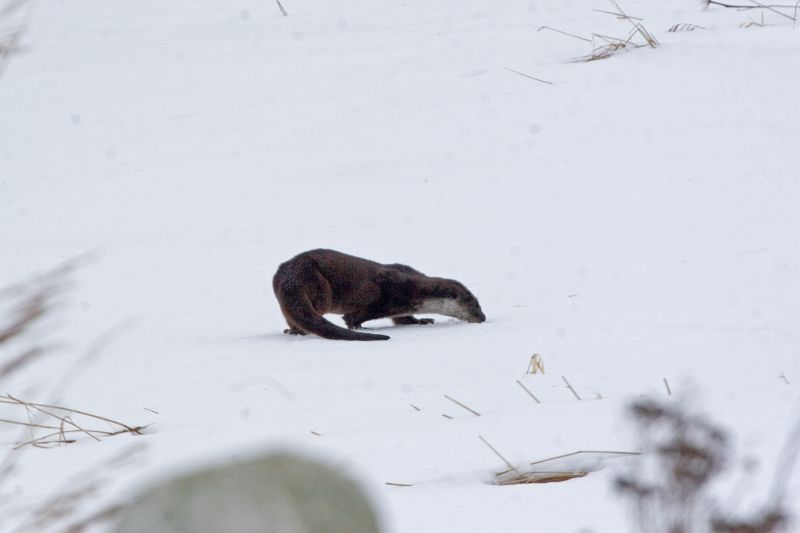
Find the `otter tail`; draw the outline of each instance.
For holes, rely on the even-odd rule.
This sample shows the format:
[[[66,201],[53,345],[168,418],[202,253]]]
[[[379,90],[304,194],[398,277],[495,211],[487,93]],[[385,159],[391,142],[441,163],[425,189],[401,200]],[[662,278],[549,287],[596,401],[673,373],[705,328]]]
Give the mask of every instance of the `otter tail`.
[[[385,335],[360,332],[347,329],[338,326],[328,321],[314,310],[311,303],[305,295],[301,295],[301,300],[302,304],[286,309],[288,318],[298,327],[304,331],[315,334],[326,339],[358,341],[388,340],[391,337]]]

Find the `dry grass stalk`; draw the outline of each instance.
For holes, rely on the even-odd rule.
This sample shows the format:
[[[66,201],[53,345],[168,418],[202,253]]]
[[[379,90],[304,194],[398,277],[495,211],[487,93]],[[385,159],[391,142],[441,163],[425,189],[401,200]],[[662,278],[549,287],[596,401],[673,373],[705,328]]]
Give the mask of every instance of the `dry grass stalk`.
[[[29,349],[28,349],[13,357],[11,359],[0,366],[0,378],[7,377],[23,368],[25,366],[42,356],[48,351],[42,347],[34,347]]]
[[[581,401],[582,399],[568,381],[565,376],[562,375],[562,380],[563,380],[567,387],[578,400]]]
[[[551,457],[529,463],[531,466],[538,465],[553,461],[576,456],[593,454],[598,455],[631,456],[635,456],[642,455],[641,452],[617,451],[607,450],[579,450],[577,451]]]
[[[462,403],[445,394],[444,397],[459,406],[476,416],[482,416],[478,412],[474,410]]]
[[[479,435],[478,437],[490,450],[508,466],[509,470],[519,473],[519,471],[501,454],[483,437]]]
[[[796,16],[792,16],[787,14],[780,11],[775,7],[761,3],[756,0],[749,0],[754,4],[759,7],[770,11],[778,15],[793,21],[796,22]],[[797,3],[794,7],[796,14],[797,7]],[[762,23],[763,21],[763,10],[762,12]]]
[[[796,21],[797,21],[798,9],[800,9],[800,0],[798,0],[795,5],[793,10],[793,14],[795,22],[793,24],[793,29],[795,29]]]
[[[0,292],[4,306],[8,306],[9,316],[5,323],[0,324],[0,380],[7,378],[16,373],[29,364],[46,354],[50,348],[36,344],[22,348],[16,348],[20,341],[43,322],[49,311],[56,305],[64,285],[66,270],[59,268],[27,283],[6,288]],[[13,352],[20,349],[18,353]]]
[[[280,0],[276,0],[276,2],[283,16],[288,16],[288,14],[281,3]]]
[[[643,21],[644,19],[636,17],[625,15],[621,13],[609,11],[598,9],[593,9],[593,11],[604,14],[612,15],[619,19],[629,19],[637,21]]]
[[[541,404],[541,401],[519,380],[516,380],[517,384],[538,404]]]
[[[35,3],[27,0],[12,0],[2,5],[0,9],[0,17],[11,18],[17,14],[17,12],[23,11],[21,17],[17,17],[19,20],[10,32],[6,35],[0,35],[0,78],[2,78],[8,66],[11,57],[20,50],[20,44],[21,38],[25,31],[32,16]]]
[[[529,75],[510,68],[505,68],[505,70],[516,74],[529,79],[540,82],[545,84],[552,85],[552,82],[547,81],[539,78],[534,77]]]
[[[583,37],[558,29],[548,26],[540,26],[537,31],[547,30],[556,32],[565,35],[587,42],[591,42],[591,39]]]
[[[755,9],[766,10],[770,11],[782,17],[789,19],[793,21],[793,27],[797,20],[798,7],[800,9],[800,0],[793,5],[779,4],[764,4],[755,0],[749,0],[751,4],[734,4],[713,0],[704,0],[704,7],[707,8],[713,5],[726,8],[730,8],[742,11]],[[783,12],[782,10],[792,10],[792,15]],[[763,26],[763,15],[762,18],[762,24],[754,23],[751,25],[756,25]]]
[[[731,8],[739,10],[745,10],[766,8],[775,9],[792,9],[796,7],[796,5],[781,5],[771,4],[767,5],[756,2],[752,2],[751,4],[732,4],[715,0],[704,0],[703,2],[706,8],[712,5],[727,8]]]
[[[667,378],[663,378],[663,381],[667,392],[671,397],[672,393],[672,392],[669,384],[667,380]]]

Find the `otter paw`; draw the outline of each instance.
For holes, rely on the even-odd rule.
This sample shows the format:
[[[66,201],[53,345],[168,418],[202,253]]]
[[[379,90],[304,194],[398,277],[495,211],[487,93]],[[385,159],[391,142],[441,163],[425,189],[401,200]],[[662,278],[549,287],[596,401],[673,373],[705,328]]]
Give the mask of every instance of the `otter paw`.
[[[436,321],[434,319],[430,318],[421,318],[423,319],[418,319],[418,324],[423,325],[432,324]]]

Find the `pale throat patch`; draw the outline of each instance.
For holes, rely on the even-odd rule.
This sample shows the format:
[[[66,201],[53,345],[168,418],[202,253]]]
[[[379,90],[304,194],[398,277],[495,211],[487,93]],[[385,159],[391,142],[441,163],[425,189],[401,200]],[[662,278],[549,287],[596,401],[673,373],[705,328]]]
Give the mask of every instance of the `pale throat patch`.
[[[435,298],[423,300],[422,304],[413,312],[423,314],[438,314],[455,318],[466,320],[470,318],[470,314],[467,309],[462,306],[455,299]]]

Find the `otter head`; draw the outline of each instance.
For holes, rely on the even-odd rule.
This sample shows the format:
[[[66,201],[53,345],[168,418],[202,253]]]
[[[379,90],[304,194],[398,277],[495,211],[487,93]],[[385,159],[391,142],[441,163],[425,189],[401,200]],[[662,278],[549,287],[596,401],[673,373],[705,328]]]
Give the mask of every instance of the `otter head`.
[[[438,279],[430,292],[430,296],[424,299],[416,312],[439,314],[474,323],[484,322],[486,318],[477,299],[464,285],[457,281],[445,279]]]

